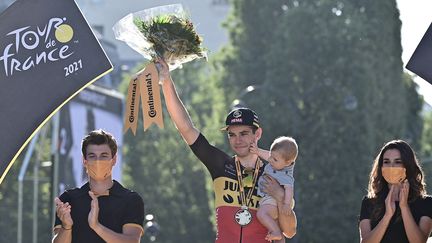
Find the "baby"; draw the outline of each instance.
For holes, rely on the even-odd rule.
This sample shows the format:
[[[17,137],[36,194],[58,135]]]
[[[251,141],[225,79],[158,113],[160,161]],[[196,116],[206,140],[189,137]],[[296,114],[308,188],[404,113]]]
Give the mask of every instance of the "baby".
[[[258,183],[258,194],[263,197],[260,201],[260,206],[257,213],[257,216],[260,221],[269,231],[266,239],[270,241],[275,240],[281,240],[283,236],[277,220],[278,216],[278,213],[291,214],[294,202],[293,197],[293,191],[294,181],[293,174],[294,164],[298,154],[298,146],[294,138],[282,136],[274,140],[270,148],[270,151],[259,149],[255,144],[251,145],[251,152],[255,153],[263,159],[269,162],[264,169],[264,173],[276,179],[285,189],[285,195],[283,203],[278,207],[276,200],[262,191],[262,187],[261,184],[263,179],[261,176]]]

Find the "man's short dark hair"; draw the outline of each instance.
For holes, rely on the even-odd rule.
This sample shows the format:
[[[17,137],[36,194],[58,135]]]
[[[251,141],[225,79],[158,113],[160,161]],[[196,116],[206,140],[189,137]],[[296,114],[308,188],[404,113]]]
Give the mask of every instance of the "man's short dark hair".
[[[255,134],[258,129],[258,127],[252,126],[251,125],[252,133]]]
[[[116,155],[117,151],[117,143],[113,135],[101,129],[96,130],[92,131],[82,139],[82,154],[86,160],[86,156],[87,150],[88,145],[100,145],[107,144],[110,148],[113,157]]]

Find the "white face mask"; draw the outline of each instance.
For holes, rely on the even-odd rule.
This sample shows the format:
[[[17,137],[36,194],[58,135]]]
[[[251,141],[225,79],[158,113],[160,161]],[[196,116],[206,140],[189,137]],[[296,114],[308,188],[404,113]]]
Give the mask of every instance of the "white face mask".
[[[112,159],[108,160],[87,160],[86,166],[87,172],[88,175],[95,180],[103,180],[110,176],[112,173],[112,165],[113,167]]]
[[[402,167],[382,167],[382,174],[385,180],[390,184],[397,184],[403,181],[406,177],[406,169]]]

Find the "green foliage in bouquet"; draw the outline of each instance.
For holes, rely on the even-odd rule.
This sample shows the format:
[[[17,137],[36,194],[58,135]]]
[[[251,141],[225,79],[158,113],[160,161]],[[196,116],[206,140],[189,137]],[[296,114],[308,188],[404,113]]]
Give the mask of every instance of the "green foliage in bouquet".
[[[173,15],[161,15],[153,18],[149,21],[144,21],[139,18],[134,18],[134,23],[149,42],[153,44],[156,54],[163,58],[167,61],[181,59],[194,54],[202,58],[205,50],[201,46],[202,40],[195,31],[192,22],[184,18],[180,18]]]

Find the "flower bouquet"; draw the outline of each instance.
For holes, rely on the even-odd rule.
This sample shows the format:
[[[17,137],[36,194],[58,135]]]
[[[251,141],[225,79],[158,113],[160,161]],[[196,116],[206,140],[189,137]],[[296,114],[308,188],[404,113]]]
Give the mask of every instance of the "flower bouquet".
[[[144,131],[154,122],[160,127],[163,127],[162,113],[159,88],[158,83],[159,81],[157,68],[153,61],[158,58],[163,58],[168,65],[171,71],[179,67],[184,63],[191,61],[197,58],[207,57],[206,50],[201,46],[202,40],[195,31],[194,26],[187,16],[180,4],[171,5],[161,6],[129,14],[116,23],[113,28],[114,33],[116,38],[126,42],[129,46],[149,60],[151,62],[133,78],[129,85],[125,117],[125,133],[130,127],[134,135],[136,133],[137,121],[137,117],[139,106],[139,98],[141,97],[142,106],[144,118]]]

